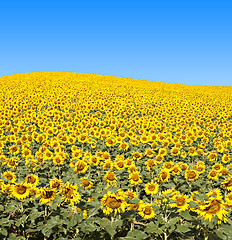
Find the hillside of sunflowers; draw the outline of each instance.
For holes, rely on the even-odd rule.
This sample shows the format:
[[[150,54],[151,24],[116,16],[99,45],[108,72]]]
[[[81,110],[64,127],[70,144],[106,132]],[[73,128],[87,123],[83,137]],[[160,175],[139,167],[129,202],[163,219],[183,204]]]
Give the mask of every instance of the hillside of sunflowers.
[[[59,239],[92,240],[96,239],[133,240],[151,239],[164,240],[176,240],[180,239],[193,240],[219,239],[228,240],[232,239],[232,111],[232,87],[214,87],[173,84],[93,74],[50,72],[35,72],[0,77],[0,239],[44,239],[48,240]]]

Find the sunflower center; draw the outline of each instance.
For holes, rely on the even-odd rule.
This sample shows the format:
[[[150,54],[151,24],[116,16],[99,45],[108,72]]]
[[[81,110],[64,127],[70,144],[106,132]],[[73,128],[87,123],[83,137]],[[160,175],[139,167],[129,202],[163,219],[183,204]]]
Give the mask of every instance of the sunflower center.
[[[139,206],[139,204],[130,204],[130,210],[134,210],[134,211],[138,210]]]
[[[48,199],[52,197],[53,193],[53,191],[45,191],[45,197]]]
[[[10,175],[6,175],[6,177],[8,180],[12,180],[13,178],[13,176],[9,174]]]
[[[85,187],[89,186],[90,182],[88,180],[84,179],[82,181],[83,186],[85,186]]]
[[[166,163],[165,167],[168,169],[170,169],[172,166],[172,164],[170,163]]]
[[[119,200],[115,198],[109,197],[106,202],[106,205],[110,208],[115,209],[120,207],[121,205],[121,200]]]
[[[135,181],[139,181],[139,176],[136,174],[135,173],[132,177],[132,180]]]
[[[18,186],[17,191],[17,193],[22,195],[26,192],[27,188],[26,186]]]
[[[168,174],[165,172],[163,172],[161,176],[162,180],[165,180],[167,178]]]
[[[221,167],[217,165],[213,168],[216,170],[219,170],[220,168]]]
[[[36,179],[32,176],[29,176],[27,180],[28,182],[29,183],[33,183],[31,184],[35,183]]]
[[[122,162],[120,162],[117,164],[119,168],[123,168],[124,167],[124,163]]]
[[[232,179],[231,179],[225,184],[227,187],[231,187],[232,185]]]
[[[194,171],[189,171],[187,174],[188,178],[190,179],[194,179],[197,175]]]
[[[178,173],[179,171],[180,170],[176,167],[174,167],[173,172]]]
[[[149,191],[154,191],[156,188],[156,186],[154,185],[149,185],[148,188]]]
[[[60,187],[60,183],[58,182],[54,182],[52,185],[53,188],[59,188]]]
[[[178,152],[177,148],[176,150],[175,148],[173,151],[173,154],[177,154]]]
[[[147,206],[146,206],[144,210],[144,214],[146,215],[150,215],[152,212],[152,211],[151,207]]]
[[[177,206],[184,206],[186,201],[185,200],[183,197],[177,197],[176,200],[178,201]]]
[[[80,171],[84,169],[85,168],[85,164],[81,162],[82,163],[78,163],[76,167],[78,171]]]
[[[114,181],[115,179],[115,177],[113,173],[109,173],[107,177],[108,180],[110,181]]]
[[[211,178],[212,177],[214,177],[218,174],[214,171],[210,173]]]
[[[73,198],[73,189],[72,189],[68,187],[68,188],[65,189],[65,194],[66,198],[71,199]]]
[[[56,163],[60,163],[61,161],[61,159],[57,158],[56,159]]]
[[[219,212],[221,208],[220,203],[217,201],[213,201],[207,209],[206,207],[206,211],[209,213],[213,214]]]

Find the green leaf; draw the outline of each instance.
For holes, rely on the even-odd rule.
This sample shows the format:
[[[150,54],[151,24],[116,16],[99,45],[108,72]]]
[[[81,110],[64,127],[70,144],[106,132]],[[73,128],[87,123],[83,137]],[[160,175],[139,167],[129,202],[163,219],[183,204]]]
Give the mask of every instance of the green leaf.
[[[189,220],[193,220],[192,216],[190,215],[189,211],[183,211],[178,214],[185,219],[191,221]]]
[[[217,236],[223,240],[227,240],[228,238],[224,233],[223,235],[223,230],[217,229],[219,230],[215,230],[214,232],[216,235]]]
[[[177,225],[177,229],[175,231],[182,233],[185,233],[191,230],[190,228],[184,225]]]
[[[50,228],[50,226],[44,225],[46,226],[42,229],[42,233],[47,237],[51,237],[50,236],[53,232],[52,228]]]
[[[103,218],[99,220],[100,225],[103,229],[107,231],[108,234],[112,237],[114,236],[116,232],[115,230],[116,226],[114,225],[113,224],[110,220],[106,218]]]
[[[168,222],[168,224],[169,226],[174,225],[182,218],[179,217],[173,217],[175,218],[171,218]]]
[[[226,224],[222,224],[220,230],[222,230],[228,237],[231,236],[232,236],[232,229],[231,225]]]
[[[29,215],[29,218],[33,220],[40,217],[43,213],[44,212],[39,212],[38,209],[35,208],[34,207]]]
[[[144,231],[148,233],[153,233],[156,228],[157,230],[157,225],[155,224],[153,223],[155,222],[150,222],[147,226]]]
[[[129,231],[127,236],[119,239],[124,240],[122,239],[126,240],[142,240],[148,237],[148,235],[142,231],[138,230],[131,230],[133,231]]]
[[[9,220],[8,216],[7,218],[4,218],[0,219],[0,226],[10,226]]]
[[[59,218],[61,217],[58,216],[54,216],[56,217],[53,217],[48,220],[46,225],[50,227],[51,228],[56,226],[62,224],[63,220]]]
[[[97,227],[94,222],[90,220],[89,222],[87,219],[80,224],[77,226],[80,226],[82,231],[85,232],[93,232],[95,231]]]
[[[88,211],[88,218],[92,218],[91,217],[96,215],[97,214],[100,207],[99,205],[99,208],[93,208]]]
[[[8,232],[7,229],[3,228],[0,229],[0,234],[4,235],[2,236],[7,236]]]

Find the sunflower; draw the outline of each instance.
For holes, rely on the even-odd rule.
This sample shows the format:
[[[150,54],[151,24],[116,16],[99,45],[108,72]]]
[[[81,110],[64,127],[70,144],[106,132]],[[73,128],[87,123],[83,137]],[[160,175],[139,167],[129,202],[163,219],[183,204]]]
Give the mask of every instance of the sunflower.
[[[60,155],[56,155],[53,159],[53,163],[56,165],[63,165],[64,163],[64,158]]]
[[[170,198],[176,202],[174,203],[170,203],[169,206],[173,208],[174,207],[178,208],[178,211],[176,212],[181,212],[187,210],[189,206],[188,203],[189,202],[191,201],[190,197],[189,199],[187,195],[181,194],[176,194],[172,197]]]
[[[85,143],[87,140],[87,136],[83,134],[82,134],[78,136],[78,141],[81,143]],[[100,136],[100,133],[99,134]]]
[[[225,154],[223,154],[222,158],[222,162],[226,164],[231,160],[230,156],[229,156]]]
[[[141,143],[145,144],[149,142],[151,140],[147,137],[149,136],[143,135],[141,135],[140,140]]]
[[[78,160],[78,161],[75,165],[74,171],[78,173],[85,173],[88,169],[89,165],[85,162],[87,161],[82,160]]]
[[[24,181],[28,184],[35,186],[37,186],[39,182],[39,177],[37,175],[31,174],[27,176]]]
[[[209,161],[213,161],[216,160],[217,156],[217,153],[215,152],[211,152],[208,156]]]
[[[223,167],[221,163],[218,163],[214,165],[213,164],[212,169],[217,172],[222,172],[220,171],[224,168]]]
[[[129,204],[128,208],[126,209],[129,211],[138,211],[139,210],[139,206],[144,202],[140,201],[139,203],[135,203]]]
[[[137,185],[143,182],[142,181],[140,178],[141,176],[137,173],[139,172],[134,172],[129,175],[130,183],[133,185]]]
[[[128,167],[128,172],[130,173],[137,172],[138,171],[135,164],[134,163],[132,164]]]
[[[85,178],[81,178],[82,182],[81,181],[81,186],[84,186],[85,188],[86,189],[91,188],[93,185],[93,183],[87,179]]]
[[[0,179],[0,193],[2,190],[2,193],[4,189],[4,185],[5,185],[2,179]]]
[[[205,220],[209,220],[210,223],[214,215],[216,214],[219,220],[219,224],[222,221],[226,222],[227,221],[226,216],[228,213],[225,209],[226,206],[225,205],[223,201],[224,200],[213,199],[209,201],[208,201],[204,204],[199,206],[199,209],[195,210],[200,216],[204,217]]]
[[[107,171],[103,178],[106,182],[110,183],[112,186],[116,186],[117,181],[117,177],[115,176],[114,172]]]
[[[132,152],[133,158],[134,159],[138,160],[142,159],[143,156],[142,153],[136,152]]]
[[[200,161],[198,162],[197,163],[197,164],[193,166],[196,170],[197,169],[199,174],[203,173],[204,172],[206,167],[205,168],[205,163],[201,161]]]
[[[167,153],[167,149],[165,148],[160,148],[158,154],[158,155],[165,156]]]
[[[111,169],[112,171],[113,167],[113,162],[110,160],[106,160],[104,164],[103,162],[103,168],[104,170],[109,169]]]
[[[152,207],[151,208],[152,204],[150,203],[146,203],[148,204],[143,203],[142,202],[139,206],[138,212],[139,210],[138,214],[145,219],[150,219],[155,217],[156,216]]]
[[[229,179],[221,183],[221,185],[224,189],[228,190],[232,190],[232,177],[229,178]]]
[[[171,173],[175,175],[179,175],[180,173],[181,172],[182,172],[181,168],[177,166],[174,166],[172,169]]]
[[[185,174],[185,178],[189,180],[189,181],[193,181],[198,178],[199,174],[196,170],[186,170]]]
[[[125,197],[132,199],[137,198],[138,198],[137,194],[134,192],[130,190],[129,189],[126,193],[125,191],[125,195],[124,193]]]
[[[213,179],[217,180],[219,175],[219,173],[217,171],[213,170],[212,171],[211,170],[207,176],[207,178],[212,179]]]
[[[62,179],[53,178],[55,179],[51,179],[49,182],[51,188],[60,189],[61,188],[63,184]]]
[[[3,177],[11,181],[12,183],[16,181],[16,176],[14,172],[8,171],[3,173]]]
[[[171,154],[172,156],[176,156],[180,155],[180,149],[176,147],[173,147],[171,150]]]
[[[125,142],[122,142],[119,146],[120,151],[121,150],[126,151],[129,149],[129,144]]]
[[[107,214],[107,215],[113,212],[114,212],[114,214],[120,213],[121,211],[124,212],[126,207],[127,207],[127,204],[124,197],[120,196],[116,196],[118,195],[112,193],[109,191],[105,194],[101,200],[101,209],[103,209],[103,213]]]
[[[169,171],[163,170],[161,170],[160,174],[159,172],[158,182],[168,182],[169,178],[170,178],[170,174]]]
[[[154,184],[153,180],[151,183],[147,183],[145,186],[145,192],[148,194],[154,195],[157,194],[159,187],[158,183],[155,182]]]
[[[52,199],[53,201],[56,195],[57,194],[56,189],[50,189],[44,188],[40,188],[40,200],[39,200],[42,204],[46,204],[52,201]]]
[[[19,161],[19,158],[15,157],[12,159],[13,158],[7,159],[7,166],[11,168],[16,169],[17,166]]]
[[[159,164],[161,164],[163,162],[164,156],[159,154],[156,156],[155,162]]]
[[[73,158],[78,159],[82,157],[82,153],[83,154],[81,149],[80,149],[73,148],[73,151],[71,147],[72,152],[72,156]],[[73,146],[75,146],[74,144]]]
[[[100,163],[100,158],[96,156],[91,156],[90,159],[90,163],[96,166],[98,166]]]
[[[146,149],[145,154],[146,156],[151,158],[152,157],[156,154],[155,153],[151,148],[147,148],[149,149]]]
[[[226,203],[229,203],[232,207],[232,192],[230,192],[230,193],[226,195],[225,199]]]
[[[187,153],[186,152],[182,152],[181,155],[182,158],[186,158],[187,157]]]
[[[30,198],[31,201],[34,201],[35,199],[35,198],[39,197],[40,192],[39,189],[34,186],[31,186],[29,190],[29,194],[32,196],[34,196],[34,198]]]
[[[174,165],[174,162],[172,161],[168,161],[170,162],[165,162],[162,167],[165,171],[167,171],[171,172]]]
[[[29,189],[30,191],[30,187],[29,185],[25,183],[20,183],[22,184],[15,184],[11,186],[11,190],[12,196],[18,199],[19,200],[21,200],[27,198],[29,196],[30,192]]]
[[[157,165],[155,161],[151,159],[149,159],[145,162],[145,166],[146,165],[148,166],[146,167],[148,171],[151,171],[155,166],[156,168],[156,164]]]
[[[126,162],[122,160],[120,161],[118,161],[114,162],[114,165],[117,170],[124,170],[126,167]]]
[[[52,152],[50,150],[46,149],[44,153],[44,159],[47,160],[51,160],[54,156]]]
[[[78,186],[70,184],[69,182],[66,182],[65,186],[63,186],[60,190],[60,194],[61,192],[63,196],[62,199],[64,199],[64,204],[66,201],[70,201],[70,205],[75,205],[75,203],[79,202],[81,199],[81,197],[79,193],[77,192]]]
[[[115,138],[111,137],[110,138],[106,138],[105,141],[105,143],[107,147],[111,147],[111,146],[115,145],[116,141]]]
[[[209,199],[215,199],[222,200],[223,197],[221,193],[220,189],[217,188],[217,189],[211,191],[205,194],[207,195]]]

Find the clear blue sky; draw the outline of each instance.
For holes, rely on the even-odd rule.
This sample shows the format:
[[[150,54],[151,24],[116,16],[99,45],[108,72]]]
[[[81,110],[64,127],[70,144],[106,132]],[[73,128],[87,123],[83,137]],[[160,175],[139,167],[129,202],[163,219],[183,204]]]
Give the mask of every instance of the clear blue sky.
[[[202,0],[166,1],[128,1],[124,0],[110,1],[47,1],[9,1],[0,1],[0,76],[30,72],[70,72],[89,73],[174,83],[186,84],[220,86],[232,86],[232,1],[206,1]]]

